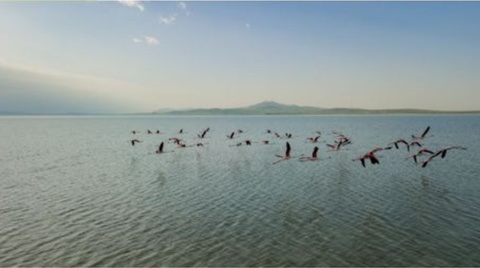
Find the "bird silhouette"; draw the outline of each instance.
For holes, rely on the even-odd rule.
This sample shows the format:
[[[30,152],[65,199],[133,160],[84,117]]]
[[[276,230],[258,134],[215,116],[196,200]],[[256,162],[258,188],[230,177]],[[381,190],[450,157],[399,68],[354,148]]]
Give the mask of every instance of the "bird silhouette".
[[[276,164],[282,161],[291,159],[292,158],[291,153],[291,147],[289,143],[290,142],[286,142],[286,148],[285,153],[282,157],[282,155],[275,155],[280,158],[282,158],[272,164]]]
[[[204,130],[202,134],[198,134],[197,136],[202,139],[206,137],[205,136],[209,130],[209,128],[205,130]]]
[[[132,146],[135,146],[136,143],[143,142],[137,139],[134,139],[130,141]]]
[[[411,135],[412,139],[415,140],[420,140],[425,138],[430,129],[430,126],[428,126],[423,132],[420,136]]]
[[[161,142],[156,152],[157,154],[164,153],[163,149],[164,147],[164,142]]]
[[[460,146],[452,146],[445,148],[438,151],[430,156],[429,158],[422,162],[422,168],[425,168],[428,164],[431,161],[435,158],[439,156],[442,158],[445,158],[447,153],[447,151],[454,149],[466,150],[467,148]]]
[[[315,161],[319,158],[317,158],[317,154],[319,149],[316,145],[313,150],[312,155],[308,157],[300,157],[300,159],[298,159],[302,162],[309,161]]]
[[[356,159],[353,159],[353,161],[357,161],[359,160],[364,168],[366,167],[365,162],[368,158],[370,160],[371,164],[375,165],[376,164],[380,164],[380,162],[376,156],[375,153],[383,150],[388,150],[391,148],[389,147],[384,148],[378,147],[374,149],[370,151],[369,151],[363,155],[363,156]]]
[[[428,149],[424,148],[421,149],[416,153],[406,158],[406,159],[413,158],[414,162],[418,164],[418,162],[417,158],[422,155],[428,154],[433,155],[434,153],[434,152]]]

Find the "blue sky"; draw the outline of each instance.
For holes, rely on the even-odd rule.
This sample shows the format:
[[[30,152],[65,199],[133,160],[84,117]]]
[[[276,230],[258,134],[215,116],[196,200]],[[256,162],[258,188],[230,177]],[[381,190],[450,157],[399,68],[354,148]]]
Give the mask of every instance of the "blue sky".
[[[323,107],[353,107],[374,109],[395,108],[416,108],[454,110],[480,110],[480,16],[480,3],[475,2],[162,2],[124,1],[118,2],[0,2],[0,111],[55,112],[142,112],[165,108],[234,107],[244,106],[267,100],[285,103]]]

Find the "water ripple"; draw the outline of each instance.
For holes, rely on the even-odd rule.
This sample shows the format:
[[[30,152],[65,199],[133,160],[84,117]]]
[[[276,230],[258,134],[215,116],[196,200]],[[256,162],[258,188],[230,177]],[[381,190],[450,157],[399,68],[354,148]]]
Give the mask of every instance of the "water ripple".
[[[478,180],[480,147],[478,122],[469,117],[463,119],[444,117],[353,117],[247,118],[220,119],[134,118],[112,119],[76,119],[73,124],[68,120],[56,118],[8,123],[20,134],[12,144],[22,144],[25,153],[17,153],[7,144],[2,144],[0,179],[0,265],[6,266],[318,266],[478,266],[480,255],[476,250],[480,245]],[[453,138],[470,146],[467,151],[449,156],[423,169],[404,159],[406,152],[398,150],[382,155],[379,166],[365,168],[351,160],[379,141],[379,135],[369,131],[365,125],[382,132],[382,136],[408,135],[428,124],[437,132],[429,145],[438,148]],[[300,163],[297,158],[271,165],[284,150],[285,140],[271,138],[272,145],[233,146],[224,136],[230,129],[241,127],[246,132],[239,139],[263,140],[265,125],[280,127],[287,125],[297,135],[290,140],[294,155],[309,154],[313,146],[305,141],[301,133],[309,133],[313,126],[327,130],[336,129],[355,137],[354,143],[345,151],[329,152],[320,144],[321,161]],[[160,155],[154,154],[155,146],[169,138],[162,135],[143,135],[144,142],[134,147],[128,144],[131,129],[146,129],[154,125],[162,125],[162,131],[178,131],[179,124],[192,128],[183,137],[190,145],[197,141],[192,133],[208,125],[213,129],[205,147],[191,147]],[[37,139],[31,139],[28,129],[37,129]],[[167,142],[167,151],[176,147]],[[325,131],[325,139],[334,138]]]

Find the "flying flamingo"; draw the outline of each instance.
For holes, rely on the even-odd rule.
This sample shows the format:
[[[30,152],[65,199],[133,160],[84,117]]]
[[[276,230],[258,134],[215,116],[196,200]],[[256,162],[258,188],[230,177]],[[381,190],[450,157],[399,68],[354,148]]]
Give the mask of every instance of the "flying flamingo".
[[[421,149],[416,153],[406,158],[406,159],[411,158],[413,158],[415,163],[419,164],[418,163],[417,158],[418,157],[422,155],[427,154],[433,155],[434,153],[434,152],[428,149],[424,148]]]
[[[313,150],[312,155],[308,157],[302,157],[299,159],[301,162],[310,161],[316,161],[317,159],[317,154],[319,149],[316,145]]]
[[[408,152],[409,151],[412,146],[418,146],[420,148],[423,146],[417,141],[407,142],[407,141],[403,139],[400,139],[398,140],[388,144],[393,144],[397,150],[398,148],[399,150],[399,144],[404,144],[406,147]]]
[[[430,126],[428,126],[420,136],[411,135],[411,136],[413,140],[420,140],[425,138],[430,129]]]
[[[200,135],[199,133],[197,136],[202,139],[203,139],[209,130],[209,128],[205,130],[204,130],[202,134]]]
[[[281,160],[286,160],[290,158],[291,147],[289,143],[290,142],[286,142],[286,148],[285,155],[283,156],[279,155],[275,155],[278,157],[283,159]]]
[[[326,146],[330,147],[332,151],[336,151],[340,150],[341,146],[342,146],[346,145],[351,144],[351,140],[349,138],[343,137],[338,141],[337,141],[333,144],[326,144]]]
[[[403,139],[398,139],[400,140],[397,140],[389,144],[393,144],[397,150],[398,148],[399,150],[399,144],[405,144],[405,147],[406,145],[408,151],[410,150],[410,146],[408,142],[407,141]]]
[[[451,146],[438,151],[434,154],[433,154],[426,160],[422,162],[422,168],[425,168],[431,160],[432,161],[435,157],[440,156],[442,157],[440,158],[445,158],[446,155],[448,150],[455,149],[466,150],[467,148],[460,146]]]
[[[157,155],[159,153],[163,153],[164,142],[160,142],[162,143],[160,144],[158,150],[156,151]]]
[[[135,144],[136,143],[143,142],[137,139],[133,139],[132,141],[131,139],[131,145],[134,146]]]
[[[391,148],[389,147],[384,148],[378,147],[366,153],[361,157],[356,159],[353,159],[353,161],[357,161],[360,160],[363,167],[365,168],[365,160],[368,159],[370,160],[371,164],[380,164],[379,160],[378,159],[375,155],[375,153],[383,150],[387,150]]]
[[[291,147],[289,143],[290,142],[286,142],[286,148],[285,155],[283,156],[279,155],[275,155],[280,158],[281,158],[281,159],[273,163],[274,164],[275,164],[282,161],[291,159],[292,158],[293,158],[290,153],[291,153]]]

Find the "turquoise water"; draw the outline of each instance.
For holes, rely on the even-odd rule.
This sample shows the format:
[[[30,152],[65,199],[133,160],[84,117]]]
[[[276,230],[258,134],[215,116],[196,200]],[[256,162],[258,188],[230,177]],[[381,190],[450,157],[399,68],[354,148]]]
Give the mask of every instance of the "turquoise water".
[[[0,254],[0,266],[451,266],[480,266],[480,163],[480,116],[303,116],[201,117],[0,117]],[[397,139],[419,134],[430,125],[432,137],[424,140],[424,146],[436,150],[451,145],[462,145],[469,149],[450,151],[445,159],[436,159],[423,169],[405,158],[410,154],[403,149],[377,153],[381,164],[364,168],[351,160],[378,146],[383,146]],[[293,156],[309,155],[315,145],[319,146],[320,161],[303,162],[293,159],[273,165],[278,159],[275,155],[284,153],[286,140],[265,133],[267,128],[279,133],[292,132],[290,141]],[[160,155],[155,154],[158,144],[174,136],[184,139],[187,144],[199,142],[196,136],[209,126],[211,130],[203,141],[206,146],[178,149],[171,143],[165,143],[165,149],[171,152]],[[352,144],[337,152],[330,152],[325,144],[336,140],[331,131],[338,131],[352,138]],[[323,133],[319,145],[305,141],[317,130]],[[245,139],[254,141],[269,140],[271,144],[254,143],[250,146],[234,146]],[[238,129],[245,131],[233,141],[225,136]],[[144,141],[133,146],[129,145],[132,137]],[[166,133],[146,135],[147,129]],[[134,128],[142,133],[132,135]],[[176,134],[183,127],[185,134]]]

